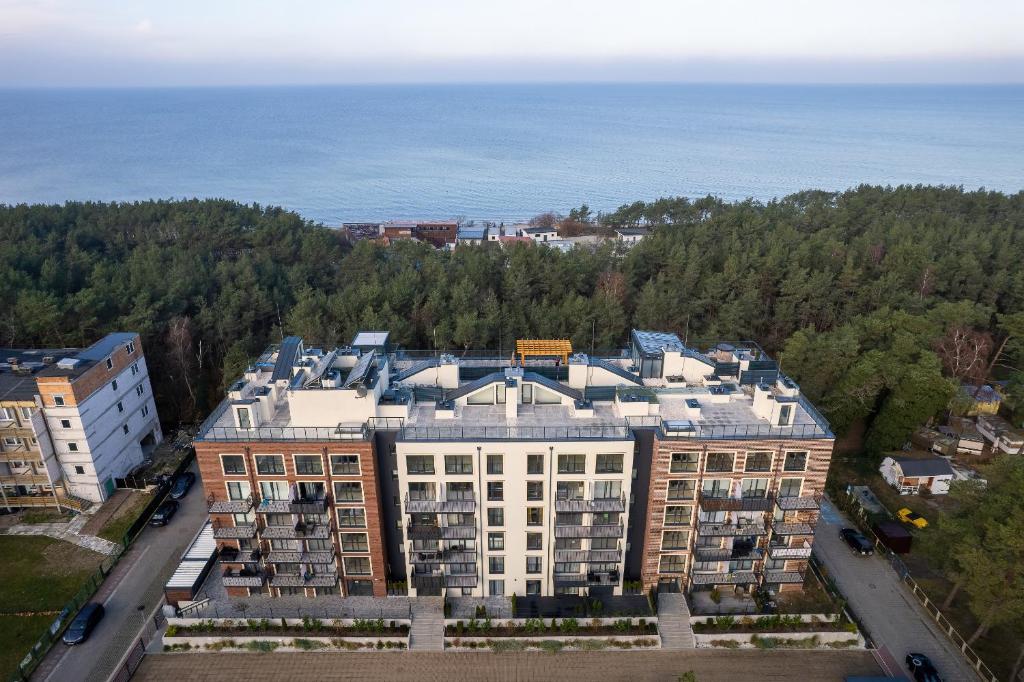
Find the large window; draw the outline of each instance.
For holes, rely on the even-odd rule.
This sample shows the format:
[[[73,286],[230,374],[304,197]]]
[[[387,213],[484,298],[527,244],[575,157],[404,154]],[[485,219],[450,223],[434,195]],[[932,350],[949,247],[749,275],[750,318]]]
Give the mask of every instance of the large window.
[[[542,557],[536,556],[526,556],[526,574],[538,574],[542,572]]]
[[[699,453],[695,452],[682,452],[680,453],[671,453],[670,470],[671,473],[694,473],[698,471],[699,457]]]
[[[793,472],[805,471],[807,464],[807,452],[788,452],[785,454],[784,467],[784,471]]]
[[[694,499],[696,482],[692,480],[670,480],[668,483],[668,500],[690,500]]]
[[[491,596],[504,596],[505,592],[505,585],[503,580],[488,580],[488,591]]]
[[[323,475],[322,459],[320,455],[295,455],[294,460],[296,475]]]
[[[768,472],[771,470],[772,456],[772,452],[749,452],[747,454],[744,469],[745,472]]]
[[[226,487],[227,487],[228,498],[231,500],[243,500],[250,496],[250,486],[248,482],[231,481],[227,483]]]
[[[800,495],[802,484],[802,478],[783,478],[780,480],[779,495],[781,497],[797,497]]]
[[[488,525],[499,527],[504,526],[504,517],[503,508],[499,507],[489,507],[487,510],[487,515]]]
[[[366,533],[340,533],[341,543],[343,552],[368,552],[368,541]]]
[[[538,526],[543,524],[543,507],[527,507],[526,511],[527,513],[527,526]]]
[[[685,563],[685,557],[678,555],[665,555],[660,558],[659,573],[681,573],[684,571]]]
[[[706,463],[706,471],[711,472],[732,472],[734,463],[734,453],[708,453]]]
[[[343,482],[334,482],[335,501],[339,503],[348,502],[360,502],[363,500],[362,491],[362,486],[361,482],[351,481],[345,481]]]
[[[493,556],[488,558],[488,568],[490,574],[504,574],[504,557],[498,556]]]
[[[593,495],[594,499],[615,499],[621,497],[622,493],[622,485],[621,481],[616,480],[614,481],[595,481],[593,484]]]
[[[256,455],[255,458],[257,473],[263,475],[285,475],[285,470],[284,465],[283,456],[279,455]]]
[[[527,457],[527,474],[531,475],[542,474],[544,473],[544,454],[529,454]]]
[[[240,455],[221,455],[223,471],[225,475],[244,475],[246,472],[244,456]]]
[[[494,551],[501,551],[505,549],[504,537],[504,533],[500,532],[490,532],[487,534],[488,542],[488,549]]]
[[[331,471],[333,475],[357,475],[360,473],[359,466],[359,459],[358,455],[330,455],[331,467]]]
[[[435,473],[434,466],[434,460],[433,456],[427,455],[411,455],[406,457],[406,465],[408,474],[413,475],[432,475]]]
[[[503,474],[503,456],[499,454],[489,454],[486,456],[487,470],[487,474],[492,475],[498,475]]]
[[[526,580],[526,595],[540,595],[541,591],[541,580]]]
[[[527,481],[526,486],[526,497],[528,501],[539,501],[543,500],[543,481]]]
[[[472,457],[468,455],[445,455],[445,470],[446,474],[473,474],[473,468]]]
[[[526,535],[527,550],[541,550],[543,547],[543,537],[541,533],[528,532]]]
[[[623,473],[623,454],[598,454],[596,460],[596,474]]]
[[[287,482],[283,481],[262,481],[260,484],[260,493],[263,500],[287,500],[290,496],[290,490]]]
[[[742,484],[742,497],[747,498],[764,498],[767,496],[768,484],[768,478],[758,478],[756,479],[743,479]]]
[[[490,501],[503,501],[503,482],[499,481],[489,481],[487,484],[487,499]]]
[[[338,523],[339,527],[348,528],[366,528],[365,511],[361,508],[339,508],[337,511]]]
[[[367,575],[371,574],[371,565],[369,557],[344,557],[344,568],[346,575]]]
[[[689,535],[689,531],[681,530],[667,531],[663,533],[662,548],[663,551],[674,550],[686,550],[688,547]]]
[[[567,473],[580,474],[585,473],[586,469],[586,459],[585,455],[558,455],[558,473],[563,474]]]

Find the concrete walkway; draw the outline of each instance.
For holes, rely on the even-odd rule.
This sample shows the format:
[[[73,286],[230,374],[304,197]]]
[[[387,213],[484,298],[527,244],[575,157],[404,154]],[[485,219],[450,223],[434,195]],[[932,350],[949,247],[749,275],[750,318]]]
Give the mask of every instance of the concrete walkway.
[[[409,649],[423,651],[442,651],[444,647],[444,627],[443,598],[437,597],[422,597],[415,600],[412,606],[412,623],[410,631]]]
[[[695,639],[690,620],[690,614],[685,595],[681,593],[670,593],[664,592],[658,594],[658,628],[661,639],[662,649],[667,650],[695,649]]]
[[[835,580],[855,614],[860,618],[878,647],[885,647],[902,668],[895,673],[906,672],[903,662],[907,652],[923,653],[931,659],[944,679],[968,681],[978,679],[959,651],[937,627],[903,583],[886,559],[877,555],[869,557],[854,555],[838,534],[842,527],[854,527],[831,503],[825,499],[815,534],[814,552]]]
[[[1,534],[29,536],[45,536],[69,542],[85,548],[108,556],[115,555],[120,550],[120,545],[96,536],[81,533],[82,529],[90,518],[85,514],[78,514],[68,523],[16,524],[3,530]]]

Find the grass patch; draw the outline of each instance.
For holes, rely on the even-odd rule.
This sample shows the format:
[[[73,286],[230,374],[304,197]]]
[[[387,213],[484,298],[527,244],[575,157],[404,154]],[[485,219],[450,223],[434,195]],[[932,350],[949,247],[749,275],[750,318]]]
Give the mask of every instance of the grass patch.
[[[116,543],[121,543],[130,526],[138,519],[143,510],[152,501],[152,494],[133,490],[131,499],[124,503],[110,519],[104,525],[97,534],[100,537]]]
[[[55,616],[40,616],[0,616],[0,672],[5,678],[16,670],[18,665],[41,635],[55,619]]]
[[[23,524],[63,523],[67,522],[71,519],[70,515],[54,509],[36,509],[23,511],[20,516],[19,522]]]

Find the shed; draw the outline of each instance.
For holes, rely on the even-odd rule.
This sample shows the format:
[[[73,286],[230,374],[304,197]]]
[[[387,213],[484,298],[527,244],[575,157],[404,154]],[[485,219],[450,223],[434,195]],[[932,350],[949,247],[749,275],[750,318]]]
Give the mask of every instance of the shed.
[[[895,553],[900,554],[910,553],[913,537],[911,533],[899,523],[895,521],[884,521],[874,524],[872,529],[883,544]]]
[[[165,585],[164,591],[167,602],[176,606],[180,601],[193,601],[210,571],[215,563],[216,549],[216,542],[213,536],[212,524],[207,521],[186,550],[178,566]]]

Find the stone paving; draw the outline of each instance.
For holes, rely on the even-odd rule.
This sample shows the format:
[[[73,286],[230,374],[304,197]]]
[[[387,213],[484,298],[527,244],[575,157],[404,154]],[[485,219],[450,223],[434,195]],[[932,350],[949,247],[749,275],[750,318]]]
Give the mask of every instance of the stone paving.
[[[680,593],[659,593],[658,598],[658,629],[662,644],[662,648],[666,650],[695,649],[695,639],[690,620],[690,614],[685,595]]]
[[[490,618],[513,618],[513,613],[510,599],[506,597],[493,596],[480,598],[476,597],[455,597],[447,599],[451,605],[451,618],[466,619],[473,619],[476,615],[477,606],[484,606]]]
[[[28,536],[46,536],[72,543],[98,553],[110,556],[117,554],[122,549],[120,545],[96,536],[80,533],[89,519],[88,514],[78,514],[71,521],[64,523],[17,524],[0,531],[1,534]]]

